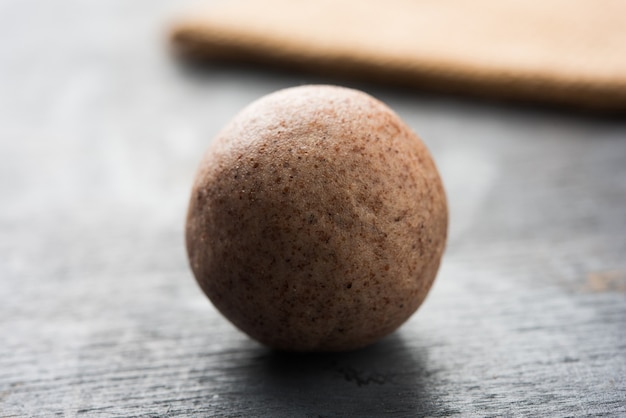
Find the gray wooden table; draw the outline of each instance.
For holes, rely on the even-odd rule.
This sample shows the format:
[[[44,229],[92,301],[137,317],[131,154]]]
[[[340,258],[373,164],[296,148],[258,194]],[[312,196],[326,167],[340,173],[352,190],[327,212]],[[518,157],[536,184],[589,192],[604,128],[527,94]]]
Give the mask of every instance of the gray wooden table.
[[[164,26],[171,14],[190,5],[191,1],[124,0],[0,0],[0,416],[287,416],[626,416],[626,122],[613,119],[356,85],[388,103],[423,137],[441,169],[451,205],[450,242],[437,282],[423,307],[402,329],[373,347],[349,354],[292,355],[270,351],[247,339],[217,313],[198,289],[187,266],[182,234],[187,198],[196,164],[214,134],[246,103],[279,88],[305,83],[333,81],[301,75],[222,67],[188,68],[170,58],[164,45]]]

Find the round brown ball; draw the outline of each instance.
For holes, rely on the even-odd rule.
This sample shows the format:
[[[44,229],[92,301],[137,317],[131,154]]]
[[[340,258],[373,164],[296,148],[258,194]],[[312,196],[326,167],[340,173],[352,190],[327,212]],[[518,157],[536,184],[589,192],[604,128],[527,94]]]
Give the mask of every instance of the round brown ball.
[[[359,91],[333,86],[303,86],[279,91],[264,97],[245,108],[215,138],[201,163],[195,179],[186,223],[186,241],[191,267],[200,286],[221,313],[249,336],[270,347],[292,351],[338,351],[355,349],[372,343],[395,330],[412,315],[426,297],[436,275],[445,246],[448,218],[446,199],[438,172],[425,145],[397,115],[381,102]]]

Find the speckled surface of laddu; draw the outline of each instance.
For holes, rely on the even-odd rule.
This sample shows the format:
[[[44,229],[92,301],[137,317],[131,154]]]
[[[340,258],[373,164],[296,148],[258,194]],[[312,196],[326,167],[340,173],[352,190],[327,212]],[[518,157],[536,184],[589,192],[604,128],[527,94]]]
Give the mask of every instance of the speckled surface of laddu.
[[[435,278],[445,246],[448,214],[444,190],[436,168],[424,144],[386,105],[361,92],[332,86],[304,86],[275,92],[251,104],[218,134],[201,162],[194,184],[188,213],[186,235],[191,267],[201,287],[215,305],[232,323],[255,339],[274,348],[298,351],[332,351],[353,349],[373,343],[399,327],[422,303]]]

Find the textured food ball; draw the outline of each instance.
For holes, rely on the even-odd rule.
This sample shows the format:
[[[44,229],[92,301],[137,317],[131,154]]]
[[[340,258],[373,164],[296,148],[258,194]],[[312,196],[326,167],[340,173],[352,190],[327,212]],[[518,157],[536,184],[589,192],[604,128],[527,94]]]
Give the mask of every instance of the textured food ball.
[[[395,330],[419,307],[433,283],[445,245],[447,229],[447,203],[438,172],[424,144],[385,104],[361,92],[334,86],[304,86],[275,92],[246,107],[214,140],[201,163],[194,182],[186,226],[186,241],[191,267],[200,286],[221,313],[252,338],[277,349],[297,351],[335,351],[355,349],[372,343]]]

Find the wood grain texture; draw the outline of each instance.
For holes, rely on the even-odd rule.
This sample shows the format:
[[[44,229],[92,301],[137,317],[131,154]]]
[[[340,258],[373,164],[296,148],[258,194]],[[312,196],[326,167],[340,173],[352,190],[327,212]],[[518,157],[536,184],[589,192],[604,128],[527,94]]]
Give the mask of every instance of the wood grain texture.
[[[247,339],[216,313],[194,283],[184,254],[183,227],[187,199],[195,167],[212,136],[246,103],[277,88],[323,80],[229,68],[185,69],[169,58],[164,47],[164,22],[182,3],[167,1],[5,1],[0,4],[0,311],[0,416],[306,416],[626,416],[626,122],[524,108],[514,108],[358,86],[388,103],[421,135],[437,161],[450,198],[451,240],[438,278],[426,303],[401,330],[374,346],[358,352],[332,355],[291,355],[270,351]]]

